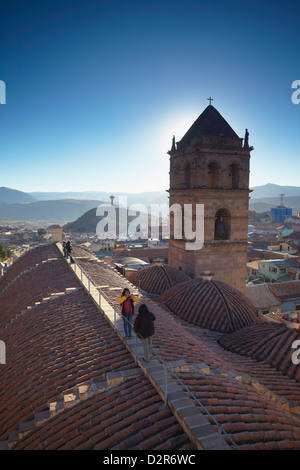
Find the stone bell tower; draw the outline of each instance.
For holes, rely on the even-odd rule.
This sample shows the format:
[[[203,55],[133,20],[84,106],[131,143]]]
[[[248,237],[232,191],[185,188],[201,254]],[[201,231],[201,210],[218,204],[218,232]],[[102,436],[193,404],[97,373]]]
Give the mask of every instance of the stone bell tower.
[[[184,217],[184,204],[191,204],[193,209],[192,218],[194,230],[196,226],[196,204],[204,204],[204,243],[201,249],[194,250],[187,249],[189,240],[183,235],[179,238],[174,231],[174,212],[170,210],[170,220],[169,265],[178,269],[194,278],[201,277],[201,273],[209,271],[215,275],[212,279],[222,281],[238,289],[245,294],[246,290],[246,276],[248,225],[249,185],[249,167],[250,153],[253,148],[248,145],[249,134],[246,128],[245,138],[240,138],[215,108],[210,104],[197,119],[180,141],[176,143],[173,136],[172,148],[168,153],[170,157],[170,178],[169,199],[170,209],[174,204],[181,207],[182,221]]]

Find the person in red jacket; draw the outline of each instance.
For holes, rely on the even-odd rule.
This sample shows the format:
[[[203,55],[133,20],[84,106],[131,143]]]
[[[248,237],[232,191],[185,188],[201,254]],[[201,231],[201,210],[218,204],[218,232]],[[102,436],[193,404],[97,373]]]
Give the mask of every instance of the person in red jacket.
[[[144,353],[144,359],[146,362],[150,361],[150,353],[152,346],[152,337],[155,331],[154,322],[156,318],[154,314],[148,310],[147,304],[141,304],[139,308],[139,312],[134,322],[134,330],[136,334],[137,334],[143,345]]]
[[[118,300],[121,307],[122,305],[122,313],[124,329],[125,337],[129,339],[132,335],[131,336],[132,326],[132,321],[134,313],[134,304],[138,299],[137,297],[130,293],[129,289],[125,288],[122,293],[121,297]]]

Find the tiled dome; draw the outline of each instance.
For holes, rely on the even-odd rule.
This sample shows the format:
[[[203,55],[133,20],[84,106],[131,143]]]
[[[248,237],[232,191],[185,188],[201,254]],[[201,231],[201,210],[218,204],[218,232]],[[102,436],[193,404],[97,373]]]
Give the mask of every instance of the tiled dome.
[[[297,353],[296,349],[292,347],[294,341],[300,340],[300,331],[293,328],[287,328],[285,324],[277,323],[263,322],[263,323],[250,326],[244,329],[225,336],[219,339],[219,344],[225,349],[237,354],[253,358],[257,360],[266,362],[290,377],[300,381],[300,369],[298,364],[294,364],[292,356]]]
[[[191,278],[185,274],[177,269],[167,265],[160,264],[156,264],[152,266],[148,266],[137,271],[132,273],[128,276],[128,280],[145,291],[148,292],[159,295],[163,293],[170,288],[183,282],[185,282]]]
[[[220,281],[210,281],[195,279],[180,284],[170,289],[160,296],[158,300],[163,303],[175,314],[187,321],[200,327],[216,331],[229,333],[240,329],[251,324],[264,321],[262,316],[257,313],[251,301],[238,290]]]

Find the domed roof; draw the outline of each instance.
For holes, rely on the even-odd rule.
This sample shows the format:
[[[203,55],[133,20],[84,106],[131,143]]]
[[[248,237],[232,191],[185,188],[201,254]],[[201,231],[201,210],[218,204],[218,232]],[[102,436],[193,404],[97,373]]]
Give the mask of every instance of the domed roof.
[[[153,266],[148,266],[130,274],[128,277],[128,280],[145,291],[148,292],[159,295],[163,293],[170,288],[183,282],[185,282],[190,279],[187,275],[177,269],[167,265],[159,264],[154,264]]]
[[[219,344],[225,349],[241,355],[250,357],[259,361],[263,361],[269,364],[295,380],[300,381],[300,371],[299,364],[293,363],[293,354],[297,354],[297,350],[292,346],[295,341],[300,340],[300,329],[288,328],[286,324],[270,322],[267,321],[262,323],[249,326],[241,331],[237,331],[219,338]]]
[[[254,323],[264,321],[263,317],[257,313],[251,301],[238,290],[220,281],[213,281],[194,279],[180,284],[170,289],[158,298],[158,301],[163,303],[175,314],[187,321],[200,327],[216,331],[229,333],[245,327]]]

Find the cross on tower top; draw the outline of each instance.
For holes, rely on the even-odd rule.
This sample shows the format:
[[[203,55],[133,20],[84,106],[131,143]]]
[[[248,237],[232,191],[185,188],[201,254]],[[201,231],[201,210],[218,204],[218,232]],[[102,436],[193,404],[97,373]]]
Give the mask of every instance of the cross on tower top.
[[[210,101],[210,105],[211,105],[211,101],[215,100],[213,99],[210,97],[206,99]]]

